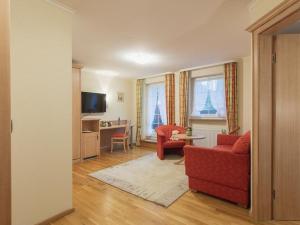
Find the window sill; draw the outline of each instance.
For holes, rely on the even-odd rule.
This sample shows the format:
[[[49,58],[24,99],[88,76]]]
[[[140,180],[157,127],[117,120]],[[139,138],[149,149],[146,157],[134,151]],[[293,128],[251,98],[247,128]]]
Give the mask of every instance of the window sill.
[[[209,121],[225,121],[228,119],[224,118],[220,118],[206,117],[191,116],[190,115],[189,120],[194,120]]]

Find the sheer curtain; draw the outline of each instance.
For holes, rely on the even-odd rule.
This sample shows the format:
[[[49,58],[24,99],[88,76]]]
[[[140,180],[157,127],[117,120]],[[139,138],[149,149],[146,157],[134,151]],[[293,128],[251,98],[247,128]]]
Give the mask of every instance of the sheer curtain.
[[[162,83],[158,83],[148,84],[146,88],[147,88],[146,105],[146,125],[145,134],[146,138],[148,138],[155,139],[156,137],[155,129],[158,125],[165,124],[166,124],[166,105],[165,90],[165,86],[164,82],[160,82]]]
[[[205,117],[222,118],[226,118],[226,112],[225,93],[225,89],[224,76],[213,76],[215,77],[198,78],[194,80],[194,85],[193,106],[192,115],[195,116]]]

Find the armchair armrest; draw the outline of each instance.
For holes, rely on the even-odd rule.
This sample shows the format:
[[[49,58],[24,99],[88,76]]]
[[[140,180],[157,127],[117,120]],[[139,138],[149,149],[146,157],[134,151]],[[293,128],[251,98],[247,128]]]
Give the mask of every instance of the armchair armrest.
[[[234,143],[238,140],[240,136],[230,135],[218,134],[217,137],[217,145],[234,145]]]
[[[163,133],[162,131],[157,129],[156,131],[157,135],[158,136],[165,137],[164,131]]]
[[[250,169],[250,158],[249,154],[235,154],[231,152],[223,151],[219,150],[200,147],[192,146],[184,146],[186,174],[190,177],[203,180],[230,187],[235,188],[246,191],[249,189]]]

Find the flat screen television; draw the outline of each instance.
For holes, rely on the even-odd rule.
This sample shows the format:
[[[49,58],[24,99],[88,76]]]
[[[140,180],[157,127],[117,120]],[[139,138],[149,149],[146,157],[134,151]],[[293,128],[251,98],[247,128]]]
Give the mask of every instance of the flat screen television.
[[[82,103],[82,113],[101,113],[106,112],[106,94],[96,93],[87,92],[83,92],[81,93]]]

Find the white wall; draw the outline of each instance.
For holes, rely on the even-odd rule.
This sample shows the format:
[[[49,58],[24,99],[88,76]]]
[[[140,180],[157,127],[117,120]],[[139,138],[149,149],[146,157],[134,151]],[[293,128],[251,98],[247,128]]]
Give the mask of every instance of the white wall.
[[[12,137],[12,215],[13,225],[32,225],[45,220],[61,212],[72,208],[72,126],[71,122],[72,116],[72,37],[72,15],[42,0],[11,0],[11,59],[12,115],[14,126]]]
[[[241,133],[243,133],[249,130],[251,130],[252,126],[252,80],[251,57],[249,56],[238,60],[238,97],[239,112],[238,116],[239,120],[239,124],[241,128]]]
[[[83,70],[82,73],[82,80],[81,78],[82,84],[82,91],[90,92],[103,93],[107,94],[107,113],[93,114],[98,116],[104,120],[117,120],[119,116],[122,119],[135,120],[135,116],[133,108],[135,107],[135,98],[134,91],[135,87],[131,79],[122,79],[118,77],[110,76],[105,76],[97,74],[93,72]],[[117,102],[117,95],[118,91],[124,93],[124,103]]]

